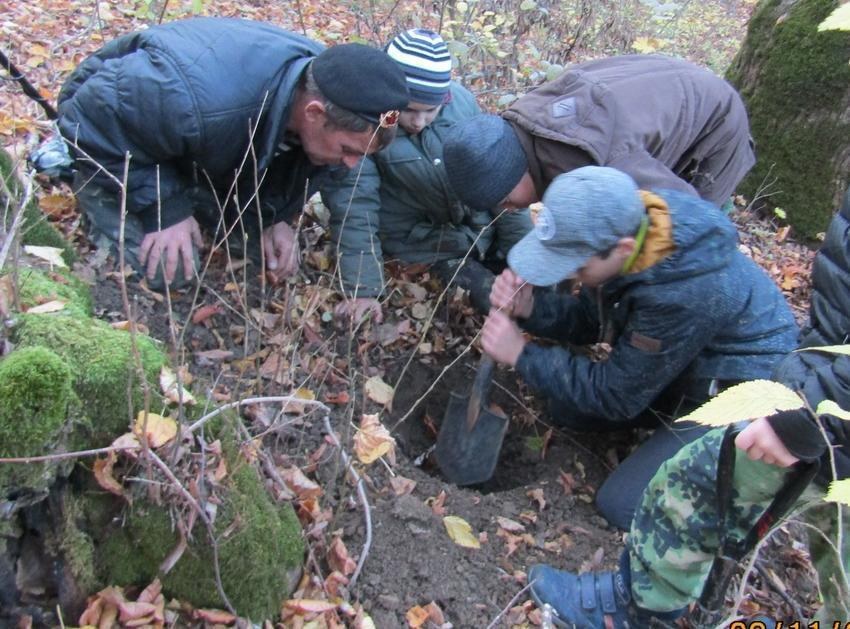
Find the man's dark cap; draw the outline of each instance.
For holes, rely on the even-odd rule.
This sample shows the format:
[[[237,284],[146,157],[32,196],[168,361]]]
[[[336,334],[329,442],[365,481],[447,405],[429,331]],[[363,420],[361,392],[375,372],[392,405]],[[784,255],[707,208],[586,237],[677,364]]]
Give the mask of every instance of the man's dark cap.
[[[403,70],[384,51],[361,44],[351,43],[334,46],[325,50],[313,60],[312,70],[315,81],[324,96],[334,105],[354,113],[374,124],[379,124],[381,115],[391,111],[405,109],[409,101],[409,95]]]
[[[461,202],[474,209],[482,211],[492,211],[513,189],[528,169],[527,157],[513,127],[500,116],[484,114],[458,122],[449,129],[444,146],[444,161],[449,182]]]

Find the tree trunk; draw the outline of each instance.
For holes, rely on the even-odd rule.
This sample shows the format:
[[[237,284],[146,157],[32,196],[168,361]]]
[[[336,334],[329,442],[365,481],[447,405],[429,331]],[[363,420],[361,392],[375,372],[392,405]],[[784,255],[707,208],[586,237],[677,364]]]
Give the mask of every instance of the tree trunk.
[[[739,188],[752,199],[764,197],[771,206],[784,208],[790,222],[799,235],[810,238],[825,230],[832,213],[837,209],[850,178],[850,34],[846,31],[817,31],[818,25],[840,4],[842,0],[761,0],[751,17],[746,38],[727,75],[728,80],[739,89],[747,107],[758,160],[753,170]]]

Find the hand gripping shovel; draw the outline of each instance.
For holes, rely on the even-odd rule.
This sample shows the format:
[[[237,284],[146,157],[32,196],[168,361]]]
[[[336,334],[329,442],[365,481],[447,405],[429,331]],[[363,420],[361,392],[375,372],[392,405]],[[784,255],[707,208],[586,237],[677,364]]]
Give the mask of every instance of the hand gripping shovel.
[[[494,360],[484,353],[480,361],[475,379],[469,396],[451,392],[448,407],[437,438],[435,454],[439,468],[450,482],[459,485],[470,485],[485,482],[493,475],[508,423],[508,418],[489,409],[486,404],[495,366]]]
[[[784,483],[779,489],[771,502],[744,538],[739,540],[727,538],[728,530],[727,515],[732,505],[735,462],[735,439],[738,433],[737,426],[731,425],[725,432],[719,454],[716,483],[719,530],[719,541],[718,548],[701,596],[689,620],[693,628],[715,627],[721,619],[726,590],[741,561],[756,545],[793,507],[797,500],[815,476],[819,468],[819,461],[796,463],[789,471]]]

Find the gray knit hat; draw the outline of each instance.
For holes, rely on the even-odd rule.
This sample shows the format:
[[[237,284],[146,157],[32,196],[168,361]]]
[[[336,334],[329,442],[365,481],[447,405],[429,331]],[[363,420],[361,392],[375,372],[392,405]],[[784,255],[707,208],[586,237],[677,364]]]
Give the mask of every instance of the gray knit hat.
[[[460,201],[476,210],[487,211],[493,210],[514,188],[528,169],[527,158],[512,126],[501,117],[493,115],[480,115],[457,123],[450,128],[444,146],[444,161],[449,182]]]
[[[636,184],[630,176],[610,167],[586,166],[556,177],[544,193],[542,203],[544,207],[536,217],[534,229],[521,240],[509,251],[508,260],[511,269],[530,284],[541,286],[553,285],[573,275],[592,257],[610,249],[622,238],[636,235],[645,214],[645,209]]]
[[[404,72],[411,101],[428,105],[438,105],[443,103],[449,90],[452,64],[448,48],[443,39],[438,34],[428,30],[416,28],[400,33],[387,45],[386,53],[399,64]]]

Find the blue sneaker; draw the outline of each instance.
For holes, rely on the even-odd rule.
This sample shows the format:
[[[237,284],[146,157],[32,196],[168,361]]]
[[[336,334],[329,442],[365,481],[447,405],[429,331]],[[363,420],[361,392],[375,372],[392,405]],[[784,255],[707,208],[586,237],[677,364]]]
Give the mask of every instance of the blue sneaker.
[[[548,604],[554,612],[552,620],[556,626],[578,629],[644,629],[645,625],[637,625],[630,617],[629,610],[631,603],[630,588],[620,572],[586,573],[579,575],[555,569],[546,565],[535,565],[528,573],[531,595],[538,607]]]

